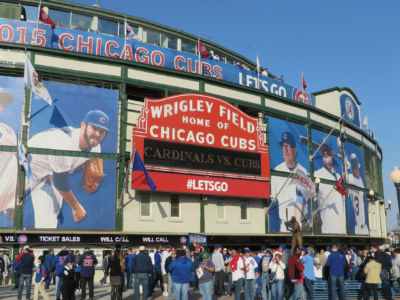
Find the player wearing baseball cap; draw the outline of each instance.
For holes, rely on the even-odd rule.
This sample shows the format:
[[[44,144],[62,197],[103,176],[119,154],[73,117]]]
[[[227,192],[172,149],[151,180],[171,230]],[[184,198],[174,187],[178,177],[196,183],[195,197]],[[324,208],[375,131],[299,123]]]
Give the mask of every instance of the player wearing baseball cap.
[[[63,205],[63,199],[71,206],[73,217],[75,222],[79,222],[86,217],[86,212],[72,191],[72,185],[70,181],[71,174],[82,167],[90,158],[83,157],[57,156],[34,155],[29,157],[34,180],[33,189],[31,186],[30,197],[32,202],[34,217],[34,228],[57,228],[58,220],[58,216]],[[75,128],[68,126],[62,128],[52,129],[34,135],[29,141],[29,147],[53,149],[61,149],[69,151],[101,153],[101,147],[100,145],[109,129],[110,125],[110,120],[106,113],[99,110],[92,110],[87,113],[79,128]],[[30,222],[32,212],[24,211],[24,223],[27,228],[26,222]],[[85,188],[88,193],[93,191]],[[99,169],[102,169],[102,161]],[[30,185],[26,185],[27,190]],[[95,188],[99,187],[98,183]]]
[[[364,191],[352,189],[348,188],[348,195],[351,200],[353,210],[349,212],[349,226],[355,226],[354,227],[354,233],[352,228],[350,227],[350,233],[355,234],[364,234],[368,235],[369,233],[368,225],[366,223],[365,205],[364,196]],[[353,185],[357,186],[364,189],[365,187],[361,177],[361,166],[358,159],[357,155],[353,152],[350,156],[350,162],[346,164],[352,172],[348,172],[347,179],[347,183]],[[354,220],[354,222],[351,221]]]
[[[331,233],[346,234],[346,222],[344,222],[346,216],[345,212],[344,197],[337,192],[330,193],[332,187],[331,185],[321,184],[319,189],[318,198],[318,205],[321,206],[319,213],[322,221],[321,233]],[[336,181],[341,177],[337,172],[334,166],[334,154],[331,140],[326,138],[321,138],[321,144],[323,144],[320,150],[324,166],[313,173],[315,177]],[[330,192],[329,198],[325,200],[325,198]]]
[[[304,197],[295,185],[286,185],[279,195],[277,200],[271,208],[270,213],[270,231],[275,232],[287,232],[285,224],[289,216],[295,216],[299,223],[302,224],[302,218],[307,218],[311,207],[307,203],[308,199],[304,199]],[[288,131],[282,132],[280,144],[282,150],[283,162],[273,170],[290,173],[296,167],[303,172],[308,175],[308,171],[296,161],[297,151],[297,146],[296,141],[292,133]],[[271,181],[271,197],[275,197],[285,182],[287,178],[274,176]],[[295,201],[296,205],[292,202]]]

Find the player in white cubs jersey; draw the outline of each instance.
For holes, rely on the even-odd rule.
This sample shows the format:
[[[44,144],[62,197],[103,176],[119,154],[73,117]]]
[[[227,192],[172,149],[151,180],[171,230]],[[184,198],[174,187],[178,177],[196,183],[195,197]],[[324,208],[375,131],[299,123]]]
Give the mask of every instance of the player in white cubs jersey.
[[[34,181],[34,185],[30,192],[34,211],[35,221],[35,228],[57,228],[57,218],[63,205],[62,200],[65,199],[67,203],[71,206],[74,219],[77,222],[85,218],[86,212],[73,194],[71,185],[68,177],[76,170],[80,168],[89,158],[46,155],[29,155],[28,159],[31,167]],[[54,144],[59,149],[70,151],[80,151],[100,153],[101,149],[100,143],[104,138],[109,125],[109,119],[107,115],[100,111],[91,111],[86,114],[85,120],[81,124],[81,128],[64,127],[48,130],[37,134],[29,140],[29,147],[50,148],[54,148]]]
[[[366,224],[365,206],[364,199],[364,192],[362,191],[352,189],[348,189],[348,195],[351,199],[353,205],[355,216],[355,234],[369,234],[369,230]],[[357,155],[354,152],[350,157],[350,165],[352,169],[353,174],[348,174],[348,182],[349,184],[357,186],[361,188],[365,188],[362,179],[360,175],[360,169],[361,165],[359,163]]]
[[[305,206],[305,200],[299,192],[296,186],[291,185],[287,182],[270,211],[270,230],[274,232],[287,232],[285,224],[292,216],[296,216],[297,221],[301,224],[301,220],[308,217],[308,209],[306,204]],[[308,175],[308,171],[296,161],[297,149],[296,143],[293,135],[289,132],[284,132],[282,135],[282,139],[280,143],[282,150],[284,161],[273,170],[291,173],[295,167],[296,167]],[[276,196],[287,179],[286,177],[282,177],[274,176],[271,181],[271,198]]]
[[[7,210],[10,212],[5,215],[11,218],[13,214],[12,211],[14,209],[18,166],[17,157],[17,153],[7,152],[0,152],[0,212]],[[3,123],[0,123],[0,146],[17,146],[17,138],[15,133],[11,127]],[[0,113],[2,113],[5,108],[14,101],[14,97],[8,93],[3,93],[0,87]]]
[[[321,217],[322,223],[321,233],[331,233],[346,234],[346,215],[345,210],[344,197],[336,191],[332,191],[333,186],[324,184],[320,184],[317,201],[318,201],[319,211]],[[340,179],[340,175],[336,171],[333,164],[333,154],[331,142],[328,138],[321,148],[322,159],[324,166],[320,169],[314,172],[315,177],[336,181]],[[326,196],[330,193],[329,197],[326,200]]]

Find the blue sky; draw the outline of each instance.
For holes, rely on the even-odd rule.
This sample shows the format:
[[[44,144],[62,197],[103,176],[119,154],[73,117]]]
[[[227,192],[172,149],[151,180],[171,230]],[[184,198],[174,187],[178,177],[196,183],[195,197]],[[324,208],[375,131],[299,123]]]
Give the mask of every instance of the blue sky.
[[[353,0],[349,1],[342,0],[330,1],[313,0],[301,1],[296,0],[274,1],[239,1],[235,0],[203,1],[181,0],[165,1],[155,0],[149,1],[99,0],[99,7],[147,19],[191,33],[205,39],[211,36],[212,41],[254,60],[258,51],[261,65],[278,76],[283,75],[286,82],[297,87],[301,87],[301,72],[304,71],[309,93],[337,86],[351,88],[362,103],[361,110],[361,120],[368,114],[370,128],[374,127],[377,140],[383,150],[383,173],[385,193],[385,201],[392,199],[392,208],[387,217],[389,230],[397,225],[396,215],[398,211],[396,191],[390,179],[390,174],[396,164],[400,167],[400,160],[397,153],[400,148],[400,137],[395,129],[400,109],[396,92],[400,73],[400,41],[398,37],[400,1]],[[96,0],[74,0],[79,3],[93,5]],[[244,44],[251,48],[245,49]]]

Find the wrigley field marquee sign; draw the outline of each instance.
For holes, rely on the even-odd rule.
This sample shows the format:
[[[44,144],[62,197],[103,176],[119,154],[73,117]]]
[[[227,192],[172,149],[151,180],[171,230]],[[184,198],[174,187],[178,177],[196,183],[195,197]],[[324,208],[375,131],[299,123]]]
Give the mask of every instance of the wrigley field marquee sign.
[[[234,106],[227,102],[214,97],[198,94],[183,94],[156,100],[145,99],[145,105],[138,120],[137,126],[133,128],[133,143],[143,160],[159,191],[254,197],[260,197],[265,198],[269,196],[269,159],[268,146],[264,144],[264,139],[257,118],[250,117]],[[132,172],[132,189],[149,190],[145,176],[140,172]]]

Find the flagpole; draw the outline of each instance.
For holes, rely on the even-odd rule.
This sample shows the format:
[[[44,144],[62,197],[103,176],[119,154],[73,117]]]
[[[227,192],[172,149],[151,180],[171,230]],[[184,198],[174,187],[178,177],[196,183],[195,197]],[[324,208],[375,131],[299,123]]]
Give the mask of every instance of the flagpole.
[[[124,47],[124,60],[126,60],[126,49],[127,35],[126,36],[127,30],[127,20],[125,16],[125,20],[124,27],[125,28],[124,35],[125,42]]]
[[[328,135],[325,139],[323,143],[321,143],[321,144],[317,149],[314,154],[310,156],[310,162],[312,161],[314,157],[320,149],[324,144],[327,139],[332,133],[336,128],[339,123],[340,125],[340,123],[344,117],[345,114],[342,115],[342,116],[332,129]]]
[[[37,19],[37,23],[36,34],[35,45],[37,45],[38,31],[40,16],[41,0],[39,0],[38,13]]]
[[[21,205],[20,204],[19,189],[19,155],[20,157],[19,150],[19,140],[18,133],[16,133],[17,143],[17,178],[16,195],[17,199],[16,197],[17,206]]]
[[[134,144],[132,154],[128,163],[128,167],[127,171],[125,175],[123,186],[121,193],[121,195],[118,201],[118,208],[121,208],[123,203],[124,190],[127,185],[129,176],[128,176],[129,174],[130,166],[134,156],[136,150],[135,147],[136,144]]]
[[[279,191],[272,202],[268,207],[265,213],[267,215],[271,207],[276,201],[277,200],[279,195],[285,186],[288,181],[288,180],[293,178],[293,176],[292,176],[297,169],[298,168],[298,164],[297,162],[296,166],[289,175]]]
[[[258,54],[257,52],[257,77],[258,79],[257,84],[257,88],[260,89],[260,85],[259,72],[260,67]]]
[[[201,74],[202,74],[201,69],[201,64],[200,49],[200,38],[198,35],[198,51],[199,67],[198,73]]]
[[[302,78],[301,82],[302,88],[302,93],[304,97],[304,87],[303,80],[304,80],[303,77],[304,79],[303,71],[302,69]]]

